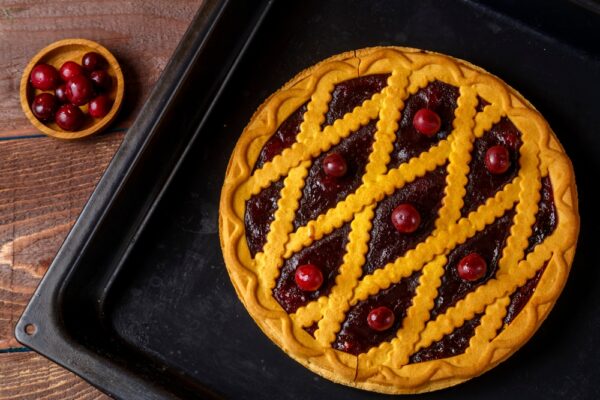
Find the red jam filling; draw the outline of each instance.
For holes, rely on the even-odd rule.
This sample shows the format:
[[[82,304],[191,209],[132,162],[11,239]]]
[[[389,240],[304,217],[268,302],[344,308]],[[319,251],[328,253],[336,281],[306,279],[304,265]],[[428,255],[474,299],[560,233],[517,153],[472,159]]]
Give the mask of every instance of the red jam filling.
[[[379,74],[377,75],[370,75],[353,79],[337,84],[332,92],[331,97],[323,126],[332,125],[337,119],[341,119],[347,113],[351,112],[355,107],[359,106],[375,94],[381,92],[387,85],[387,79],[390,74]]]
[[[315,322],[311,325],[307,327],[304,327],[303,329],[312,336],[314,337],[314,334],[318,328],[318,322],[319,321]]]
[[[303,120],[303,116],[307,110],[307,105],[305,104],[290,115],[279,127],[264,145],[262,150],[254,167],[254,169],[259,169],[267,162],[272,160],[276,156],[282,153],[283,150],[292,146],[292,144],[296,141],[296,137],[300,130],[300,126]]]
[[[446,138],[451,132],[453,128],[452,123],[454,119],[454,112],[457,106],[458,92],[458,88],[439,81],[434,81],[408,98],[405,102],[405,104],[399,124],[399,129],[397,133],[397,137],[388,167],[394,168],[427,150],[441,140]],[[415,128],[413,121],[417,112],[424,107],[434,112],[440,117],[441,123],[439,130],[430,136],[425,135],[421,133]]]
[[[376,121],[372,121],[328,152],[320,156],[313,162],[307,178],[300,206],[293,225],[296,228],[308,222],[313,216],[317,216],[351,193],[359,186],[370,151],[364,151],[371,148]],[[283,183],[282,179],[250,198],[246,203],[245,223],[246,235],[252,256],[261,251],[266,239]],[[324,126],[332,123],[383,89],[387,84],[388,74],[366,76],[349,80],[335,86],[325,119]],[[291,114],[280,126],[263,147],[254,168],[258,169],[294,143],[307,108],[305,103]],[[331,152],[339,152],[347,161],[347,172],[342,178],[328,177],[322,169],[322,160]]]
[[[307,176],[294,222],[294,230],[304,225],[311,220],[315,219],[342,200],[349,194],[353,192],[360,186],[372,145],[377,121],[372,121],[332,148],[329,152],[322,154],[316,158],[310,168]],[[340,154],[346,161],[346,173],[339,177],[328,175],[323,168],[323,161],[331,154]]]
[[[445,358],[464,353],[470,339],[474,334],[475,328],[479,325],[481,314],[473,319],[465,322],[463,326],[446,335],[439,341],[432,344],[428,347],[413,354],[410,359],[411,363],[423,362],[435,359]],[[533,232],[529,239],[529,245],[525,252],[525,256],[529,253],[548,236],[553,232],[557,224],[557,216],[554,203],[550,178],[547,176],[542,179],[541,197],[535,222],[532,228]],[[507,308],[507,313],[504,319],[504,328],[512,322],[525,306],[533,294],[546,268],[547,263],[530,279],[510,296],[510,302]]]
[[[270,225],[274,218],[274,214],[277,209],[277,203],[280,197],[284,178],[281,178],[257,194],[252,196],[246,203],[245,221],[246,235],[247,241],[252,257],[262,250],[266,241],[266,237],[270,229]]]
[[[303,249],[285,261],[272,294],[287,313],[294,313],[300,307],[324,295],[328,295],[335,282],[335,278],[342,263],[349,232],[350,225],[346,224],[309,246]],[[323,276],[323,282],[317,290],[311,291],[302,290],[296,282],[295,277],[297,267],[308,264],[312,264],[318,266]]]
[[[400,327],[414,296],[421,272],[417,271],[410,276],[369,298],[356,304],[350,308],[333,344],[333,348],[355,355],[365,352],[381,343],[392,340]],[[378,331],[371,328],[368,323],[368,315],[374,308],[384,306],[393,311],[395,317],[393,325],[389,329]]]
[[[466,188],[466,194],[464,198],[464,204],[461,215],[466,216],[470,212],[475,210],[505,185],[514,179],[518,172],[518,150],[521,145],[520,133],[514,125],[509,119],[504,117],[497,123],[492,126],[491,130],[487,132],[481,137],[475,140],[471,155],[472,159],[469,166],[468,182]],[[507,170],[501,174],[496,174],[492,173],[487,169],[485,161],[488,149],[497,145],[502,145],[506,147],[509,153],[510,160],[510,164]]]
[[[525,252],[525,257],[529,253],[548,236],[553,232],[557,225],[557,214],[554,202],[551,182],[549,177],[547,176],[542,178],[541,197],[538,206],[538,211],[536,217],[536,221],[532,228],[532,234],[529,239],[529,245]],[[525,306],[528,301],[533,294],[542,276],[547,264],[546,264],[531,278],[522,286],[518,288],[511,296],[511,301],[507,309],[507,314],[504,321],[506,325],[510,324],[518,314]]]
[[[435,227],[435,223],[444,193],[446,169],[442,166],[397,190],[377,204],[370,234],[369,248],[363,268],[364,275],[369,274],[393,261],[415,247],[432,233]],[[413,233],[407,234],[399,232],[394,225],[390,217],[394,209],[401,203],[410,203],[416,208],[420,215],[420,222],[418,227]]]
[[[432,233],[444,193],[447,166],[441,166],[397,190],[376,205],[368,249],[362,274],[369,274],[402,256]],[[294,223],[294,229],[304,225],[340,202],[360,185],[371,149],[377,121],[371,121],[327,152],[314,159],[306,179]],[[330,292],[342,263],[347,244],[350,224],[349,222],[285,260],[272,294],[288,313],[294,313],[300,307]],[[514,217],[514,210],[509,210],[501,217],[449,253],[444,275],[430,317],[434,318],[494,276]],[[332,346],[337,349],[356,355],[395,337],[411,304],[421,272],[417,271],[410,276],[351,307]],[[394,168],[425,151],[450,134],[458,95],[458,88],[435,80],[406,100],[388,168]],[[521,134],[509,119],[503,118],[474,143],[462,216],[476,209],[517,175]],[[247,240],[252,255],[262,251],[283,185],[283,177],[247,201],[245,219]],[[323,126],[329,125],[385,87],[388,75],[374,75],[353,79],[336,85]],[[464,352],[481,319],[479,315],[428,347],[413,354],[410,359],[412,363],[453,356]],[[264,146],[255,165],[256,170],[295,142],[306,108],[306,103],[288,117]],[[556,228],[557,220],[550,179],[542,179],[541,201],[526,254],[544,240]],[[533,293],[542,275],[542,271],[512,294],[504,324],[509,324],[523,308]],[[391,218],[394,209],[405,202],[413,205],[419,214],[420,220],[416,231],[409,233],[399,232]],[[476,280],[464,280],[457,274],[457,264],[470,253],[478,253],[486,262],[485,275]],[[323,275],[322,285],[315,291],[302,290],[295,281],[296,268],[306,264],[318,265]],[[435,112],[440,118],[440,129],[430,137],[417,131],[413,123],[416,112],[424,108]],[[506,172],[492,173],[486,166],[486,153],[491,147],[501,145],[509,151],[510,164]],[[394,319],[391,328],[379,331],[368,325],[369,312],[384,306],[394,312]],[[346,163],[346,172],[337,176],[327,173],[322,160],[332,153],[339,154]],[[313,335],[319,326],[316,322],[303,330]],[[476,111],[481,112],[488,103],[480,97]]]
[[[481,112],[484,110],[485,106],[489,105],[490,103],[483,99],[479,96],[477,96],[478,103],[476,107],[476,112]]]
[[[425,348],[421,349],[409,357],[409,364],[418,363],[438,359],[450,357],[461,354],[468,348],[470,339],[474,334],[476,329],[479,325],[482,314],[479,314],[474,318],[465,322],[462,326],[456,329],[443,337],[438,341]]]
[[[434,302],[434,306],[430,313],[431,319],[435,319],[439,314],[443,313],[451,306],[481,285],[486,283],[490,279],[495,276],[505,243],[510,233],[510,229],[515,214],[514,210],[510,210],[462,244],[451,251],[447,256],[447,262],[441,284],[438,290],[438,295]],[[465,280],[459,276],[457,266],[463,258],[472,253],[476,253],[486,261],[487,267],[485,274],[482,278],[474,281]]]
[[[507,313],[504,319],[504,324],[506,325],[510,324],[523,309],[534,292],[547,265],[544,265],[536,274],[533,278],[529,279],[525,284],[517,289],[510,297],[510,302],[507,308]]]
[[[547,176],[542,178],[541,196],[538,205],[538,210],[535,223],[532,227],[532,234],[529,239],[529,245],[525,252],[526,256],[528,254],[550,234],[553,232],[556,227],[558,222],[557,218],[558,218],[554,202],[552,186],[549,176]]]

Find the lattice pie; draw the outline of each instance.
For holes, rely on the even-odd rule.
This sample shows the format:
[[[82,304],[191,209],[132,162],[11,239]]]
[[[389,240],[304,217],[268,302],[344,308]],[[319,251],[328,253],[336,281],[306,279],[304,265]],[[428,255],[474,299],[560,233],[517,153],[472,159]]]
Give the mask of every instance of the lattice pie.
[[[553,306],[566,280],[574,254],[579,225],[576,189],[571,163],[545,120],[521,95],[494,76],[466,62],[438,54],[403,48],[371,48],[334,56],[300,73],[272,96],[254,114],[234,149],[224,182],[220,207],[220,236],[227,269],[240,298],[261,329],[290,356],[313,371],[333,381],[365,389],[390,393],[416,393],[448,387],[476,376],[505,360],[530,338]]]

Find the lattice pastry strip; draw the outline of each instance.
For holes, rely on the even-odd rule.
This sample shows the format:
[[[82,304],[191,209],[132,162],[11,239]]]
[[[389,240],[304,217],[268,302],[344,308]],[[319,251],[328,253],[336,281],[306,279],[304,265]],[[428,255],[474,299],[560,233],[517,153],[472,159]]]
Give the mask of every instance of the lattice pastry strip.
[[[278,274],[278,269],[283,265],[283,259],[281,256],[283,252],[286,239],[286,235],[280,235],[281,232],[291,232],[293,227],[292,225],[304,182],[310,163],[305,160],[301,165],[291,170],[288,176],[285,180],[280,199],[277,203],[278,207],[275,213],[263,252],[259,253],[255,258],[261,284],[265,291],[271,290],[275,284],[275,279]]]
[[[384,96],[381,106],[375,139],[363,179],[364,183],[373,182],[387,171],[387,165],[390,160],[390,154],[393,149],[393,143],[396,139],[396,132],[398,128],[398,121],[400,117],[400,111],[403,107],[404,102],[406,95],[407,75],[399,70],[394,70],[388,80],[388,86],[381,92]]]
[[[374,206],[368,206],[358,214],[352,224],[348,249],[349,249],[344,259],[344,263],[340,269],[340,277],[346,278],[341,280],[340,284],[336,284],[332,290],[329,300],[321,309],[323,317],[319,322],[318,328],[315,333],[315,337],[323,346],[327,346],[331,344],[335,338],[335,334],[339,331],[340,324],[349,306],[349,301],[352,295],[354,287],[362,273],[362,266],[364,262],[366,250],[369,239],[369,228],[373,213]]]
[[[540,181],[539,180],[539,171],[537,167],[537,151],[536,147],[530,144],[532,140],[525,133],[523,138],[524,142],[522,152],[528,156],[521,156],[519,175],[520,181],[518,194],[519,198],[516,207],[517,212],[505,247],[504,246],[503,255],[499,263],[499,269],[498,274],[502,275],[509,266],[517,263],[523,256],[524,251],[528,244],[528,239],[531,234],[531,228],[535,220],[539,198]],[[445,326],[439,330],[434,340],[439,340],[443,335],[448,334],[461,325],[465,320],[451,320],[454,324]],[[467,309],[466,313],[473,315],[475,314],[473,310]],[[419,348],[409,349],[412,354]],[[424,346],[421,343],[421,348],[432,343],[428,342]],[[402,366],[398,361],[396,367]],[[408,361],[403,358],[402,361]],[[450,185],[450,177],[448,180]]]
[[[434,301],[438,294],[437,290],[441,283],[441,278],[444,272],[444,266],[447,261],[446,256],[437,256],[434,260],[425,266],[413,299],[413,303],[407,311],[407,315],[402,324],[402,328],[397,332],[397,337],[390,342],[391,348],[385,348],[388,346],[381,346],[377,348],[375,352],[370,352],[369,356],[373,358],[385,357],[386,359],[382,364],[390,364],[397,368],[408,363],[408,358],[412,354],[415,344],[419,340],[420,334],[429,318],[430,312],[434,305]],[[374,354],[377,352],[381,353],[378,355]]]
[[[463,218],[456,223],[451,225],[445,230],[439,231],[420,244],[413,250],[408,251],[406,255],[365,277],[356,288],[352,303],[363,300],[407,276],[419,269],[436,255],[442,254],[473,236],[487,225],[491,223],[514,205],[518,198],[518,183],[520,179],[516,178],[514,182],[508,185],[494,197],[490,199],[475,212],[471,213],[467,218]]]
[[[223,250],[229,273],[241,299],[266,334],[298,361],[329,379],[361,388],[391,393],[409,393],[431,390],[458,383],[491,368],[514,352],[537,328],[559,295],[573,256],[578,229],[577,201],[572,167],[546,122],[526,100],[499,80],[470,64],[441,55],[400,48],[374,48],[338,55],[300,74],[263,104],[242,134],[230,161],[221,199],[220,228]],[[389,196],[440,168],[446,168],[444,192],[431,234],[398,257],[363,276],[377,205]],[[296,229],[294,223],[308,175],[316,159],[368,127],[374,121],[373,141],[359,186],[327,210]],[[348,222],[350,226],[342,260],[329,291],[287,314],[272,295],[283,263],[304,249],[309,249]],[[417,287],[396,335],[356,357],[332,347],[350,309],[420,271]],[[442,284],[450,253],[482,233],[509,211],[515,214],[495,274],[432,319],[430,315]],[[432,85],[445,85],[458,91],[450,133],[398,166],[390,166],[398,141],[397,137],[408,102],[418,102]],[[470,213],[463,215],[476,152],[496,128],[511,123],[520,134],[520,143],[517,173]],[[246,203],[282,178],[283,182],[263,248],[252,257],[244,236]],[[386,75],[384,88],[369,94],[332,124],[324,125],[337,86],[354,78]],[[458,329],[478,314],[480,319],[464,353],[445,359],[411,363],[410,357]],[[307,106],[293,144],[255,169],[261,149],[282,123],[305,102]],[[559,222],[551,234],[533,245],[530,238],[537,226],[539,204],[543,190],[551,191]],[[512,295],[544,268],[536,290],[511,324],[504,323]]]
[[[378,179],[376,186],[362,186],[354,193],[349,195],[334,208],[319,216],[316,220],[308,222],[305,226],[301,227],[291,235],[286,247],[285,258],[289,256],[314,242],[349,220],[366,205],[376,203],[395,190],[433,170],[437,167],[445,164],[445,158],[449,154],[451,137],[447,140],[443,141],[429,151],[390,171]]]
[[[474,317],[477,313],[482,312],[485,307],[493,302],[497,299],[503,297],[512,293],[518,286],[522,286],[528,279],[532,278],[535,274],[550,258],[551,254],[547,247],[543,245],[538,247],[524,260],[517,264],[519,269],[513,274],[500,274],[496,278],[491,280],[485,285],[481,286],[458,302],[445,313],[439,316],[434,321],[430,321],[421,335],[421,339],[415,350],[428,346],[435,341],[440,340],[443,335],[451,332],[454,328],[462,325],[465,321]]]
[[[534,193],[527,193],[531,196],[525,198],[524,203],[518,203],[516,216],[507,244],[503,252],[503,256],[499,263],[499,275],[506,267],[507,263],[512,259],[514,254],[522,254],[524,249],[527,245],[527,240],[524,241],[510,240],[515,237],[515,232],[519,234],[525,232],[525,238],[529,238],[533,217],[534,219],[537,211],[537,203],[538,199],[537,192],[538,187],[535,173],[531,173],[527,168],[522,168],[520,171],[521,182],[526,182],[520,185],[521,189],[520,194],[529,191]],[[454,320],[449,318],[447,325],[441,325],[441,329],[436,329],[437,335],[426,342],[421,341],[418,347],[412,347],[417,340],[412,341],[404,340],[395,340],[390,343],[392,348],[388,348],[387,344],[379,347],[376,352],[370,351],[367,356],[371,359],[376,359],[381,357],[380,353],[384,352],[389,354],[394,366],[398,368],[408,361],[408,356],[421,348],[429,345],[435,340],[441,339],[443,335],[451,333],[455,329],[463,324],[464,319]],[[475,311],[467,308],[464,312],[472,316],[480,310]],[[417,304],[420,300],[418,295],[413,299],[413,304]],[[519,206],[531,201],[530,207]],[[478,220],[473,216],[477,215],[472,213],[469,217]],[[411,323],[410,318],[402,324]],[[446,253],[455,246],[451,246],[451,247],[444,252]],[[390,284],[398,281],[400,279],[394,279]],[[408,273],[404,273],[403,276],[408,276]],[[506,282],[506,287],[511,283]],[[403,333],[401,329],[399,336]],[[433,285],[429,284],[429,288]],[[512,292],[511,289],[508,294]]]
[[[337,121],[332,125],[325,127],[322,133],[315,133],[314,136],[318,135],[320,139],[305,144],[300,142],[296,143],[259,169],[240,187],[241,194],[246,201],[251,195],[256,194],[280,177],[288,173],[290,169],[294,167],[304,160],[310,159],[327,150],[358,129],[360,126],[365,125],[371,120],[377,117],[384,96],[378,93],[373,96],[370,100],[365,102],[352,113],[345,115],[343,119]]]

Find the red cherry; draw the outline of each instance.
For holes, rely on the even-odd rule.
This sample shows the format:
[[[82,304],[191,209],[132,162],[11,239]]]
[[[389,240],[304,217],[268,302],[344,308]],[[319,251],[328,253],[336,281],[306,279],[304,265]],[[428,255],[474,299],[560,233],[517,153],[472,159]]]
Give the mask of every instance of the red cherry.
[[[32,70],[30,77],[30,81],[33,87],[37,89],[44,90],[51,90],[55,89],[58,85],[60,81],[60,77],[58,72],[53,66],[46,64],[37,64]]]
[[[64,84],[62,84],[58,86],[55,91],[55,95],[57,99],[60,103],[66,103],[69,101],[66,95],[66,85]]]
[[[55,121],[58,125],[61,128],[68,131],[75,131],[79,129],[84,122],[85,116],[79,107],[72,104],[65,104],[60,107],[56,113],[55,117]]]
[[[408,203],[404,203],[399,205],[392,211],[391,218],[393,224],[398,231],[402,233],[411,233],[417,230],[419,226],[421,221],[419,212],[417,211],[415,207]]]
[[[93,97],[94,91],[92,81],[83,75],[76,75],[66,83],[66,95],[70,102],[78,106],[83,105],[89,101]]]
[[[59,72],[62,80],[66,82],[76,76],[84,73],[84,69],[80,65],[75,62],[71,61],[66,61],[61,67]]]
[[[57,104],[56,97],[49,93],[41,93],[36,95],[32,103],[31,108],[34,115],[41,121],[47,121],[52,120]]]
[[[393,326],[395,320],[395,316],[392,310],[384,306],[380,306],[370,311],[367,317],[367,322],[370,327],[374,330],[379,331],[383,331],[387,330]]]
[[[99,91],[107,91],[111,88],[112,84],[112,79],[108,72],[104,70],[98,70],[91,72],[90,77],[94,84],[95,88]]]
[[[497,145],[489,148],[485,155],[485,163],[486,167],[490,173],[495,174],[502,174],[506,172],[509,168],[511,164],[509,152],[508,152],[507,148],[501,145]]]
[[[476,281],[482,278],[486,274],[487,268],[487,263],[479,254],[475,253],[471,253],[461,259],[457,265],[457,271],[460,278],[467,281]]]
[[[296,269],[295,276],[295,280],[300,289],[307,291],[315,291],[320,288],[324,280],[323,275],[320,269],[316,266],[312,264],[306,264],[300,266]]]
[[[101,118],[108,114],[111,108],[112,104],[112,100],[106,95],[100,95],[89,101],[88,107],[88,111],[90,115],[95,118]]]
[[[106,68],[108,64],[103,56],[95,52],[87,52],[82,58],[82,66],[89,71],[92,71]]]
[[[422,108],[416,112],[413,121],[413,125],[417,131],[429,137],[433,136],[435,134],[440,130],[441,124],[441,120],[437,113],[431,110],[426,108]]]
[[[347,170],[347,165],[345,159],[338,153],[331,153],[324,158],[322,164],[323,169],[326,175],[336,177],[340,177],[346,174]]]

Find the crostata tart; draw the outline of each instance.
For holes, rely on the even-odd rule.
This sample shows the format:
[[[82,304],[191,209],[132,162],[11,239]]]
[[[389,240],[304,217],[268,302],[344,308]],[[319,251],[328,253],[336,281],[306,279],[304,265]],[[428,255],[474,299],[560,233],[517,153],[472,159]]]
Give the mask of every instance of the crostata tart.
[[[492,75],[464,61],[434,53],[399,47],[376,47],[337,55],[301,72],[260,106],[240,137],[229,162],[220,202],[220,238],[227,269],[240,299],[265,334],[299,363],[332,381],[369,390],[390,393],[415,393],[440,389],[475,377],[506,359],[530,338],[549,312],[564,286],[574,255],[579,226],[576,187],[571,163],[544,118],[520,94]]]

